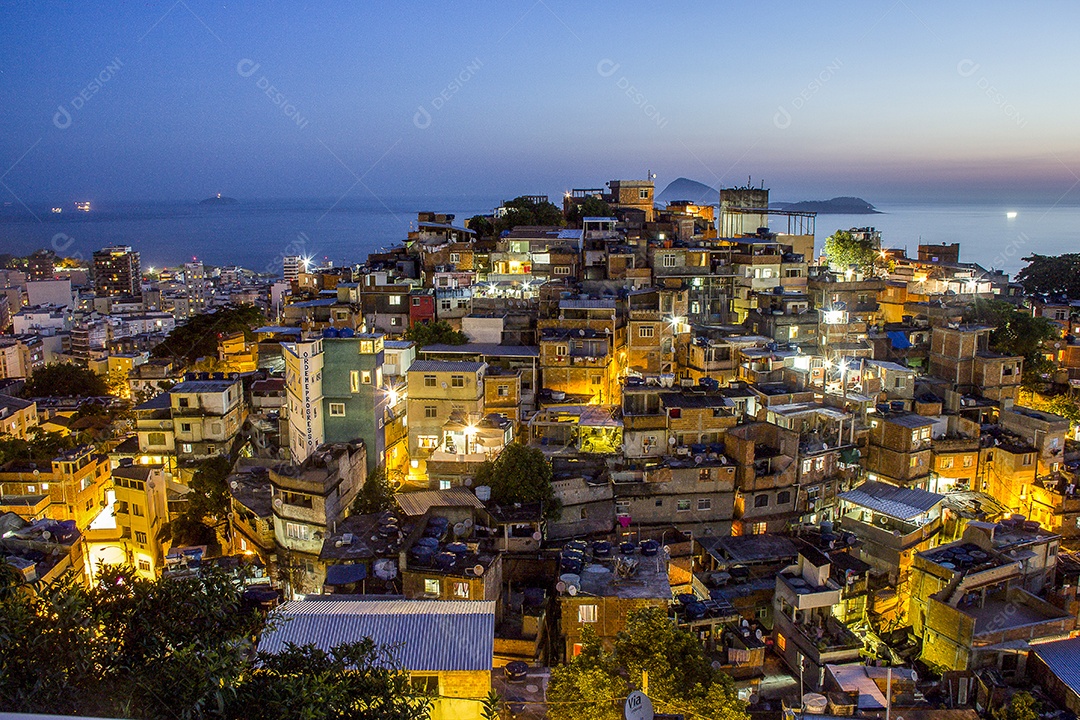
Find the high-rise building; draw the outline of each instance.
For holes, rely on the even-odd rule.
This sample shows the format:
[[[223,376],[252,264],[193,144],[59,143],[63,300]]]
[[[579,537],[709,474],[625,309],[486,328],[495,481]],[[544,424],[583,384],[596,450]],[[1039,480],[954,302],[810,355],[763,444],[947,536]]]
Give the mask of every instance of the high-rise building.
[[[115,246],[102,249],[93,253],[95,279],[95,288],[99,296],[141,296],[141,278],[140,253],[127,246]]]
[[[28,280],[34,281],[47,280],[52,280],[54,275],[56,255],[52,250],[44,249],[40,249],[32,253],[28,258]]]
[[[297,255],[283,257],[283,273],[285,281],[292,282],[296,278],[304,264],[302,257]]]

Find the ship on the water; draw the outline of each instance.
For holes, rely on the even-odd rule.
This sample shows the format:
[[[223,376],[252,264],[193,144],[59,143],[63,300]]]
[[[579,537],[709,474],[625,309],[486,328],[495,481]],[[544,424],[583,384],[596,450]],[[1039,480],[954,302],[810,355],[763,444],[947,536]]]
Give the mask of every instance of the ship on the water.
[[[212,197],[200,201],[200,205],[229,205],[236,204],[239,202],[234,198],[223,196],[219,193]]]
[[[75,210],[83,212],[91,212],[91,203],[88,201],[76,201],[74,204]]]

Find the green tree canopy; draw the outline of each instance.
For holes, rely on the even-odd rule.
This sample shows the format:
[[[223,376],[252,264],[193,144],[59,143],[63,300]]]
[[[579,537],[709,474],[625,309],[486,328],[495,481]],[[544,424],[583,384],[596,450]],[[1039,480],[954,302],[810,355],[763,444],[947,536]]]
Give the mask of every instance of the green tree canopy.
[[[486,461],[477,469],[475,484],[491,486],[491,497],[494,502],[501,504],[524,503],[543,503],[545,518],[558,518],[561,514],[561,503],[555,496],[552,484],[552,467],[542,451],[526,446],[518,441],[507,446],[494,461]]]
[[[475,232],[478,238],[490,237],[494,236],[495,232],[494,226],[491,217],[486,215],[475,215],[465,221],[465,226]]]
[[[830,269],[836,272],[845,272],[853,265],[858,267],[864,273],[871,273],[878,258],[878,249],[869,237],[855,238],[850,231],[838,230],[825,239],[824,253],[828,260]]]
[[[34,370],[23,391],[23,397],[87,397],[108,395],[109,391],[105,379],[84,367],[70,363],[52,363]]]
[[[252,640],[267,626],[264,617],[242,605],[242,584],[222,571],[205,567],[199,575],[145,580],[130,568],[104,567],[93,587],[85,588],[74,580],[51,585],[36,593],[24,589],[17,574],[0,571],[0,707],[13,712],[128,718],[268,718],[399,720],[428,717],[429,699],[412,691],[405,676],[379,662],[388,652],[368,640],[324,652],[311,647],[292,647],[278,655],[252,655]]]
[[[582,223],[582,219],[586,217],[615,217],[614,213],[608,204],[600,198],[593,196],[587,196],[580,204],[576,204],[572,206],[567,214],[567,223],[575,227],[580,227]]]
[[[190,492],[185,496],[186,506],[176,518],[162,525],[158,532],[159,540],[170,541],[175,545],[207,545],[216,547],[218,543],[215,526],[226,517],[231,503],[227,479],[232,470],[232,462],[228,457],[218,456],[203,460],[196,469],[189,484]]]
[[[1026,691],[1019,691],[1012,696],[1007,704],[997,707],[992,713],[994,720],[1037,720],[1039,716],[1039,704],[1035,697]]]
[[[460,345],[467,343],[467,338],[462,332],[454,330],[447,322],[442,320],[429,323],[416,323],[406,331],[405,338],[416,343],[419,348],[434,344]]]
[[[364,484],[354,500],[350,510],[352,514],[366,514],[382,512],[391,508],[394,500],[394,491],[387,476],[384,466],[380,465],[367,477]]]
[[[1016,275],[1015,280],[1023,285],[1025,292],[1035,294],[1063,294],[1072,299],[1080,299],[1080,253],[1072,253],[1056,256],[1034,254],[1022,259],[1029,264]]]
[[[9,436],[0,437],[0,465],[13,460],[23,460],[37,463],[46,467],[50,467],[51,460],[66,451],[74,448],[78,443],[77,437],[73,435],[64,436],[59,433],[38,431],[29,441]]]
[[[558,702],[549,707],[549,716],[554,720],[585,718],[592,720],[614,720],[621,717],[621,703],[630,690],[643,688],[645,672],[648,677],[648,694],[657,712],[672,713],[723,720],[746,720],[745,704],[739,700],[730,676],[713,668],[700,642],[693,633],[677,627],[662,608],[643,608],[628,615],[626,630],[617,636],[613,653],[605,652],[590,627],[583,635],[583,651],[568,664],[552,670],[547,697]]]
[[[494,234],[498,235],[517,226],[529,226],[533,225],[550,226],[565,226],[565,219],[560,208],[550,202],[543,202],[537,203],[525,196],[521,196],[503,204],[507,211],[505,215],[495,219],[493,223]]]
[[[217,356],[218,336],[242,330],[248,339],[254,338],[253,329],[266,323],[266,319],[258,308],[253,305],[246,304],[222,307],[213,313],[206,313],[195,315],[182,325],[176,327],[163,341],[150,352],[155,357],[180,359],[187,365],[193,364],[201,357]]]
[[[1051,321],[1042,317],[1033,317],[1029,314],[1004,301],[975,299],[966,316],[967,321],[987,324],[995,327],[990,339],[991,349],[1002,354],[1024,357],[1023,381],[1024,387],[1031,388],[1042,383],[1044,375],[1053,371],[1053,365],[1045,357],[1045,343],[1051,343],[1059,337],[1059,330]]]

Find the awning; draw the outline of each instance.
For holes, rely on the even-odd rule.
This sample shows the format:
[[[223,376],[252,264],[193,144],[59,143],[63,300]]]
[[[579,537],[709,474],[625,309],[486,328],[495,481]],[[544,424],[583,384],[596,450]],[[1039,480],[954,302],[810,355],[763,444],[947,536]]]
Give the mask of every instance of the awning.
[[[325,584],[335,586],[346,585],[366,579],[366,566],[363,564],[351,564],[349,565],[332,565],[327,568]]]
[[[892,349],[909,349],[912,345],[906,334],[901,331],[888,331],[887,334],[891,342]]]

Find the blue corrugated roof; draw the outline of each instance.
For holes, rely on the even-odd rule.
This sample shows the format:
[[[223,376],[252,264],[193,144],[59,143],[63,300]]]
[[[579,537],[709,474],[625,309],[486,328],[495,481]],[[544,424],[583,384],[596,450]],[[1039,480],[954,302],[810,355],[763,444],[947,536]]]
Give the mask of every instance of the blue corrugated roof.
[[[874,481],[868,481],[854,489],[838,496],[844,500],[899,520],[907,521],[927,512],[944,499],[942,495],[915,488],[902,488]]]
[[[901,331],[888,331],[886,335],[890,338],[892,348],[897,349],[907,349],[913,346],[905,333]]]
[[[495,603],[486,601],[386,600],[337,601],[305,600],[285,603],[273,612],[279,622],[261,637],[258,648],[260,652],[278,653],[291,643],[297,645],[313,644],[324,650],[370,637],[378,644],[390,646],[395,661],[406,671],[491,671],[493,658]]]
[[[1034,645],[1032,647],[1033,651],[1047,666],[1051,672],[1076,693],[1080,693],[1080,638],[1068,639]]]

